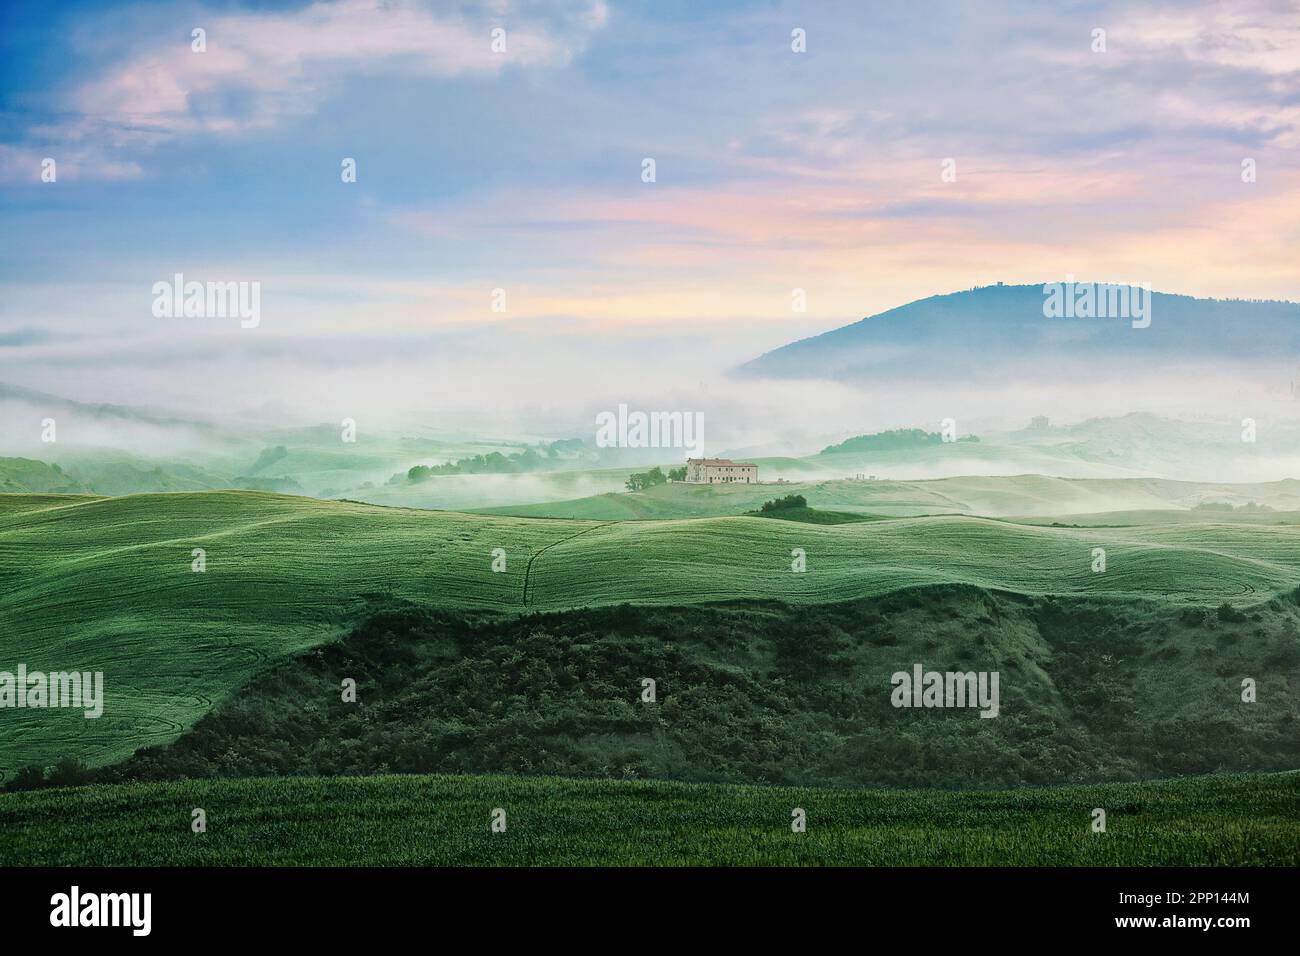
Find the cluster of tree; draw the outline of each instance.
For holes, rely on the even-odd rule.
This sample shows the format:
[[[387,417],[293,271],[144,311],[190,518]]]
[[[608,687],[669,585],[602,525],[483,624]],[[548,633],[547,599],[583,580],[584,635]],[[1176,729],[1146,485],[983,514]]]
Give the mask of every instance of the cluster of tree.
[[[531,471],[539,467],[544,461],[543,457],[532,449],[527,449],[523,452],[505,456],[499,452],[492,452],[485,455],[478,455],[439,465],[417,465],[409,469],[406,476],[408,481],[417,482],[433,476],[448,475],[507,474]]]
[[[405,476],[395,475],[388,483],[393,484],[403,481],[417,482],[434,476],[447,475],[504,474],[522,473],[553,467],[558,460],[572,458],[581,454],[585,446],[583,440],[574,438],[539,444],[537,449],[527,447],[524,451],[507,455],[499,452],[477,455],[438,465],[418,465],[409,469]]]
[[[942,434],[913,428],[889,430],[877,433],[852,437],[837,445],[828,446],[822,450],[821,455],[841,452],[872,452],[898,450],[942,443]],[[957,438],[957,442],[978,442],[979,438],[973,434]]]
[[[10,791],[32,790],[47,787],[81,786],[94,781],[95,773],[87,768],[83,761],[75,758],[63,757],[53,766],[49,768],[36,765],[21,767],[3,789]]]
[[[766,501],[761,507],[761,512],[774,512],[795,509],[804,509],[808,507],[805,497],[799,494],[791,494],[782,498]]]
[[[625,482],[626,490],[634,492],[641,491],[672,481],[684,481],[686,474],[686,466],[671,469],[665,474],[658,465],[646,472],[631,474]]]
[[[550,458],[575,457],[583,453],[586,446],[584,440],[577,438],[558,440],[542,446]]]

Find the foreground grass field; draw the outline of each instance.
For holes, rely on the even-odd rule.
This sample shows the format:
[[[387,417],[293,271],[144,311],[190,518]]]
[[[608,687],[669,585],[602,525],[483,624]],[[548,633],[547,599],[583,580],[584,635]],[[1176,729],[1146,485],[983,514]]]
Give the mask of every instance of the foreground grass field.
[[[1247,604],[1300,584],[1300,525],[1282,520],[1266,525],[1224,521],[1098,528],[1037,527],[964,516],[900,519],[827,526],[741,517],[645,522],[564,521],[413,511],[252,492],[207,492],[123,497],[0,496],[0,669],[25,663],[30,670],[103,670],[107,700],[103,717],[89,721],[73,710],[10,710],[0,724],[0,773],[70,755],[98,766],[126,757],[139,746],[173,739],[231,691],[271,663],[340,636],[378,602],[405,601],[431,607],[511,613],[624,603],[679,605],[772,598],[795,605],[847,600],[921,585],[958,583],[1023,593]],[[1096,546],[1108,552],[1105,574],[1090,570]],[[206,551],[206,571],[191,570],[195,547]],[[806,555],[806,573],[791,573],[795,549]],[[494,549],[505,552],[505,570],[493,572]]]
[[[994,792],[842,790],[498,777],[285,778],[126,785],[0,795],[0,865],[979,865],[1107,866],[1300,865],[1300,773],[1274,775],[1217,777],[1151,783]],[[205,809],[208,832],[191,832],[192,809]],[[497,807],[505,811],[506,832],[490,832],[490,816]],[[807,832],[791,832],[792,810],[806,811]],[[1106,833],[1092,832],[1093,809],[1106,810]]]

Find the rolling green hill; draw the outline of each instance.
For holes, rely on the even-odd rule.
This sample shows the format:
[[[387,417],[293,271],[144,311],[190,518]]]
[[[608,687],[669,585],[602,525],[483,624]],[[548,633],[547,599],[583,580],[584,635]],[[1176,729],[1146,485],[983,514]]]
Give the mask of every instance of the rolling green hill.
[[[250,779],[127,785],[0,795],[0,859],[9,864],[55,866],[398,865],[500,865],[1199,866],[1297,866],[1300,854],[1295,808],[1300,795],[1300,775],[1290,773],[1006,792],[902,792],[472,776]],[[198,806],[207,812],[208,832],[191,832],[191,811]],[[1107,810],[1107,832],[1091,832],[1091,811],[1097,806]],[[506,832],[490,832],[490,813],[505,810]],[[794,807],[806,811],[806,833],[790,829]]]
[[[575,518],[600,521],[724,516],[755,510],[766,500],[792,493],[804,494],[812,508],[901,516],[956,513],[1000,517],[1056,517],[1133,510],[1164,511],[1186,510],[1207,502],[1225,502],[1240,506],[1252,502],[1281,511],[1300,511],[1300,480],[1247,484],[1184,482],[1153,478],[1075,479],[1030,475],[996,477],[969,476],[916,481],[854,480],[717,485],[675,482],[635,493],[605,494],[575,500],[483,509],[480,513],[540,517]]]
[[[63,472],[59,466],[32,459],[22,458],[0,458],[0,493],[42,492],[73,493],[85,490],[79,481]]]
[[[109,699],[104,716],[92,721],[66,710],[9,711],[0,725],[1,771],[59,752],[77,754],[95,764],[121,758],[143,742],[172,738],[268,661],[339,636],[359,616],[369,596],[393,596],[444,607],[520,608],[528,555],[584,526],[408,511],[251,492],[208,493],[97,498],[0,496],[0,660],[8,671],[22,661],[32,670],[103,670]],[[492,549],[507,549],[507,571],[491,572]],[[206,550],[206,572],[191,571],[193,548]]]
[[[963,583],[1030,594],[1077,594],[1208,602],[1272,593],[1300,582],[1300,526],[1219,524],[1090,529],[1032,527],[966,516],[944,516],[828,526],[816,526],[743,517],[674,521],[609,523],[555,544],[534,565],[529,582],[529,605],[552,607],[632,601],[662,605],[751,598],[773,598],[794,603],[823,603],[923,584]],[[1108,562],[1105,574],[1091,573],[1092,548],[1104,547]],[[805,551],[808,573],[791,573],[794,549]]]
[[[398,600],[434,607],[513,612],[629,602],[664,606],[753,599],[805,604],[841,601],[928,584],[964,584],[1016,592],[1216,604],[1260,599],[1300,584],[1300,525],[1257,525],[1206,518],[1205,523],[1092,529],[1034,527],[963,516],[916,518],[822,526],[747,517],[608,523],[420,512],[251,492],[210,492],[102,498],[0,496],[0,668],[104,670],[108,700],[104,717],[91,721],[69,710],[9,711],[0,724],[1,770],[72,754],[98,765],[121,759],[143,744],[170,740],[267,664],[340,636],[379,602]],[[1109,568],[1101,575],[1090,571],[1093,547],[1106,548]],[[808,572],[791,573],[793,549],[805,551]],[[206,549],[206,572],[191,571],[193,548]],[[506,571],[491,570],[495,548],[505,549]]]

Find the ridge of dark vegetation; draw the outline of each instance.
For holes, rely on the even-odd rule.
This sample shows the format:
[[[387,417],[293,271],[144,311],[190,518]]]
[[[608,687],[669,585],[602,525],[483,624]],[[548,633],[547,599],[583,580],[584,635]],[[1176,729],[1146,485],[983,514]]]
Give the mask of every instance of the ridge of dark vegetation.
[[[382,607],[346,638],[275,666],[229,697],[172,744],[143,748],[123,763],[91,772],[71,762],[19,773],[10,789],[74,783],[274,775],[494,773],[811,785],[978,788],[1120,781],[1224,771],[1271,771],[1300,767],[1300,590],[1247,607],[1175,608],[1159,603],[1028,597],[967,586],[911,588],[874,599],[811,607],[752,601],[686,608],[611,607],[509,617],[451,613],[408,606]],[[1001,716],[983,720],[976,709],[894,709],[890,676],[918,664],[937,671],[999,671],[1001,678]],[[1258,702],[1242,703],[1241,681],[1256,680]],[[358,702],[343,703],[341,684],[355,679]],[[655,680],[655,703],[642,702],[645,678]]]

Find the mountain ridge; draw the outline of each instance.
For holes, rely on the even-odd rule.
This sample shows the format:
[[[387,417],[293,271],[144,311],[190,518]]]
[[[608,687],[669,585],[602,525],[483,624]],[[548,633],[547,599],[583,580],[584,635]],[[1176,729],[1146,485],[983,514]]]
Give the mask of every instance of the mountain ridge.
[[[905,372],[911,375],[962,366],[970,375],[973,355],[995,375],[1001,372],[997,358],[1023,366],[1034,359],[1099,358],[1124,366],[1157,354],[1166,359],[1208,357],[1260,360],[1300,351],[1300,303],[1283,300],[1216,299],[1153,291],[1134,295],[1147,311],[1148,327],[1134,327],[1135,315],[1048,317],[1045,306],[1052,283],[1040,285],[990,285],[925,297],[768,351],[732,370],[741,377],[853,380]],[[1073,285],[1075,293],[1090,285],[1100,301],[1116,283],[1079,283]]]

